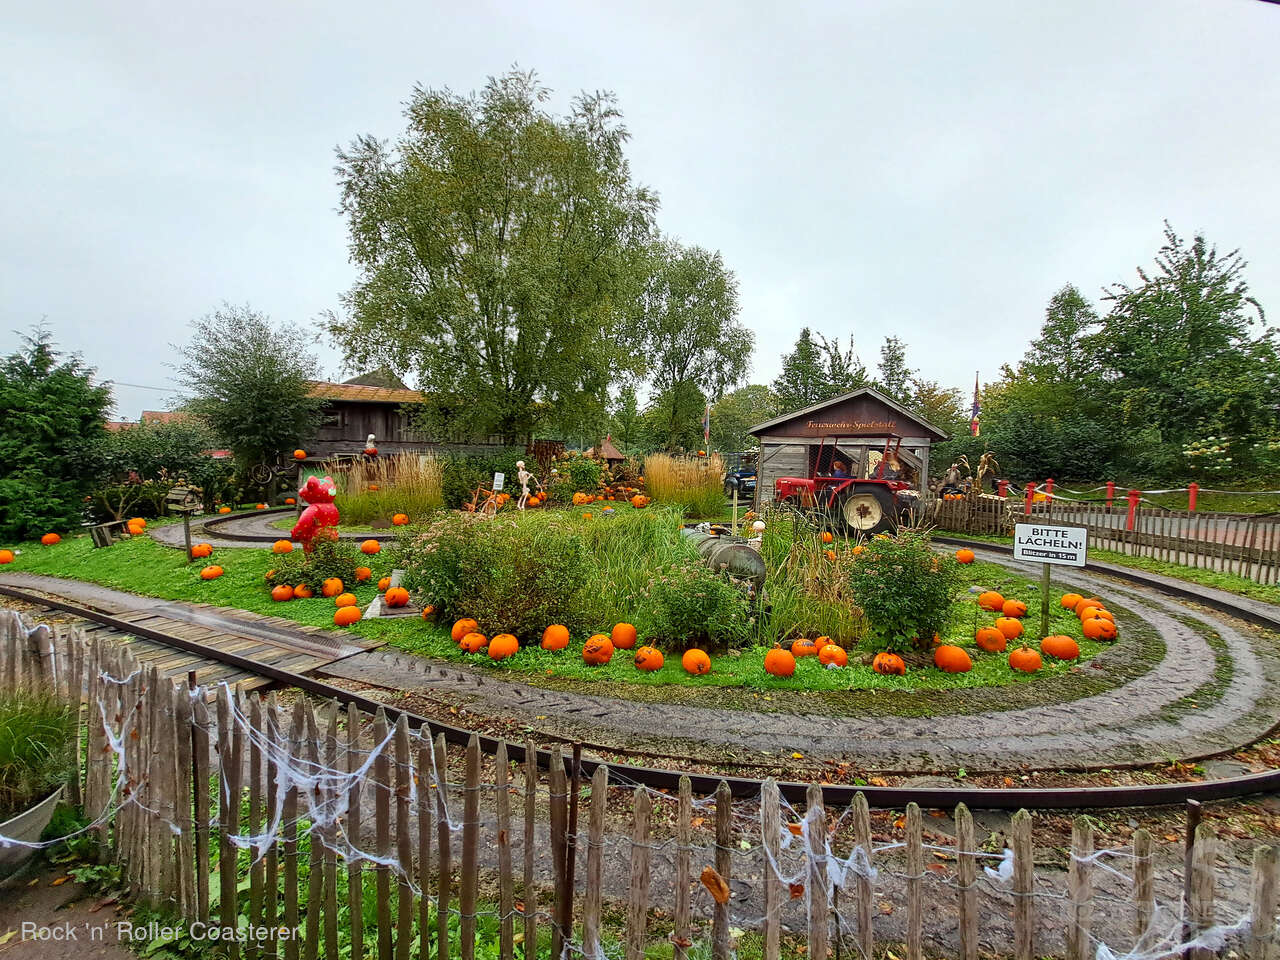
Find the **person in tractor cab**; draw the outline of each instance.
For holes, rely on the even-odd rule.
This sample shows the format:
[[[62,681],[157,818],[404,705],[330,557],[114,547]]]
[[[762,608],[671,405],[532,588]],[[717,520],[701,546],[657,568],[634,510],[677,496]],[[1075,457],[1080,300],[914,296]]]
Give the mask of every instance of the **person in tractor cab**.
[[[835,478],[847,478],[849,475],[846,464],[840,460],[834,460],[832,468],[831,476]]]

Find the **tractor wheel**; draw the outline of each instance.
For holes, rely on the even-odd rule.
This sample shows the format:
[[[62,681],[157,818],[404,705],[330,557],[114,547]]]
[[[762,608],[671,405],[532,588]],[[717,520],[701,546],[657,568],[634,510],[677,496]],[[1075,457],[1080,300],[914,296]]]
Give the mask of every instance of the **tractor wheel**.
[[[872,484],[854,484],[842,494],[838,507],[845,523],[852,533],[867,536],[889,530],[895,525],[897,518],[893,494],[883,486]]]

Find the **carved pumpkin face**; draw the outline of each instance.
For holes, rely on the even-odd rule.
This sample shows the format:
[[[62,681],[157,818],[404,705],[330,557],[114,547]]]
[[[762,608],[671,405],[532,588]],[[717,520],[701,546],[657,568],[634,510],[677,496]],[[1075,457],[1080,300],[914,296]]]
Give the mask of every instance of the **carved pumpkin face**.
[[[902,657],[895,653],[883,652],[877,654],[873,660],[872,667],[874,672],[887,675],[905,675],[906,667]]]
[[[612,658],[614,651],[614,646],[610,638],[603,634],[597,634],[588,639],[583,648],[583,661],[589,665],[600,665],[607,664]]]
[[[651,646],[642,646],[636,652],[634,658],[634,665],[642,671],[649,672],[660,670],[664,664],[664,657],[659,650]]]

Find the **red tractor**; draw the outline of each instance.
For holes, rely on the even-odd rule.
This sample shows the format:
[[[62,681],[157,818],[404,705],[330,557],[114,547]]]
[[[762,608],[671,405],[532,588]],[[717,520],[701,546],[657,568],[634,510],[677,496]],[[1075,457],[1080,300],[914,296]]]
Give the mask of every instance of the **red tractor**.
[[[878,442],[882,437],[824,437],[812,462],[812,474],[809,478],[781,477],[775,480],[775,500],[817,515],[824,526],[853,535],[869,536],[895,527],[903,515],[912,512],[918,501],[918,490],[914,481],[915,471],[900,460],[901,436],[885,433],[883,451],[866,446],[868,439]],[[838,448],[842,439],[857,442],[858,455],[846,454]]]

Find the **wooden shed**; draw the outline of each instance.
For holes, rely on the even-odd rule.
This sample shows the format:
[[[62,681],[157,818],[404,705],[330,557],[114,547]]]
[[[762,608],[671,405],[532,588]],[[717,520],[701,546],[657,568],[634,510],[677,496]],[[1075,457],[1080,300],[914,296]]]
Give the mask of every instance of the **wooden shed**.
[[[914,475],[918,490],[927,485],[930,445],[949,438],[946,433],[872,387],[863,387],[800,410],[794,411],[752,427],[749,432],[758,438],[760,445],[756,490],[757,506],[773,499],[776,478],[786,476],[810,477],[815,472],[829,473],[837,459],[843,462],[854,475],[869,475],[882,457],[886,436],[891,436],[901,462]]]

